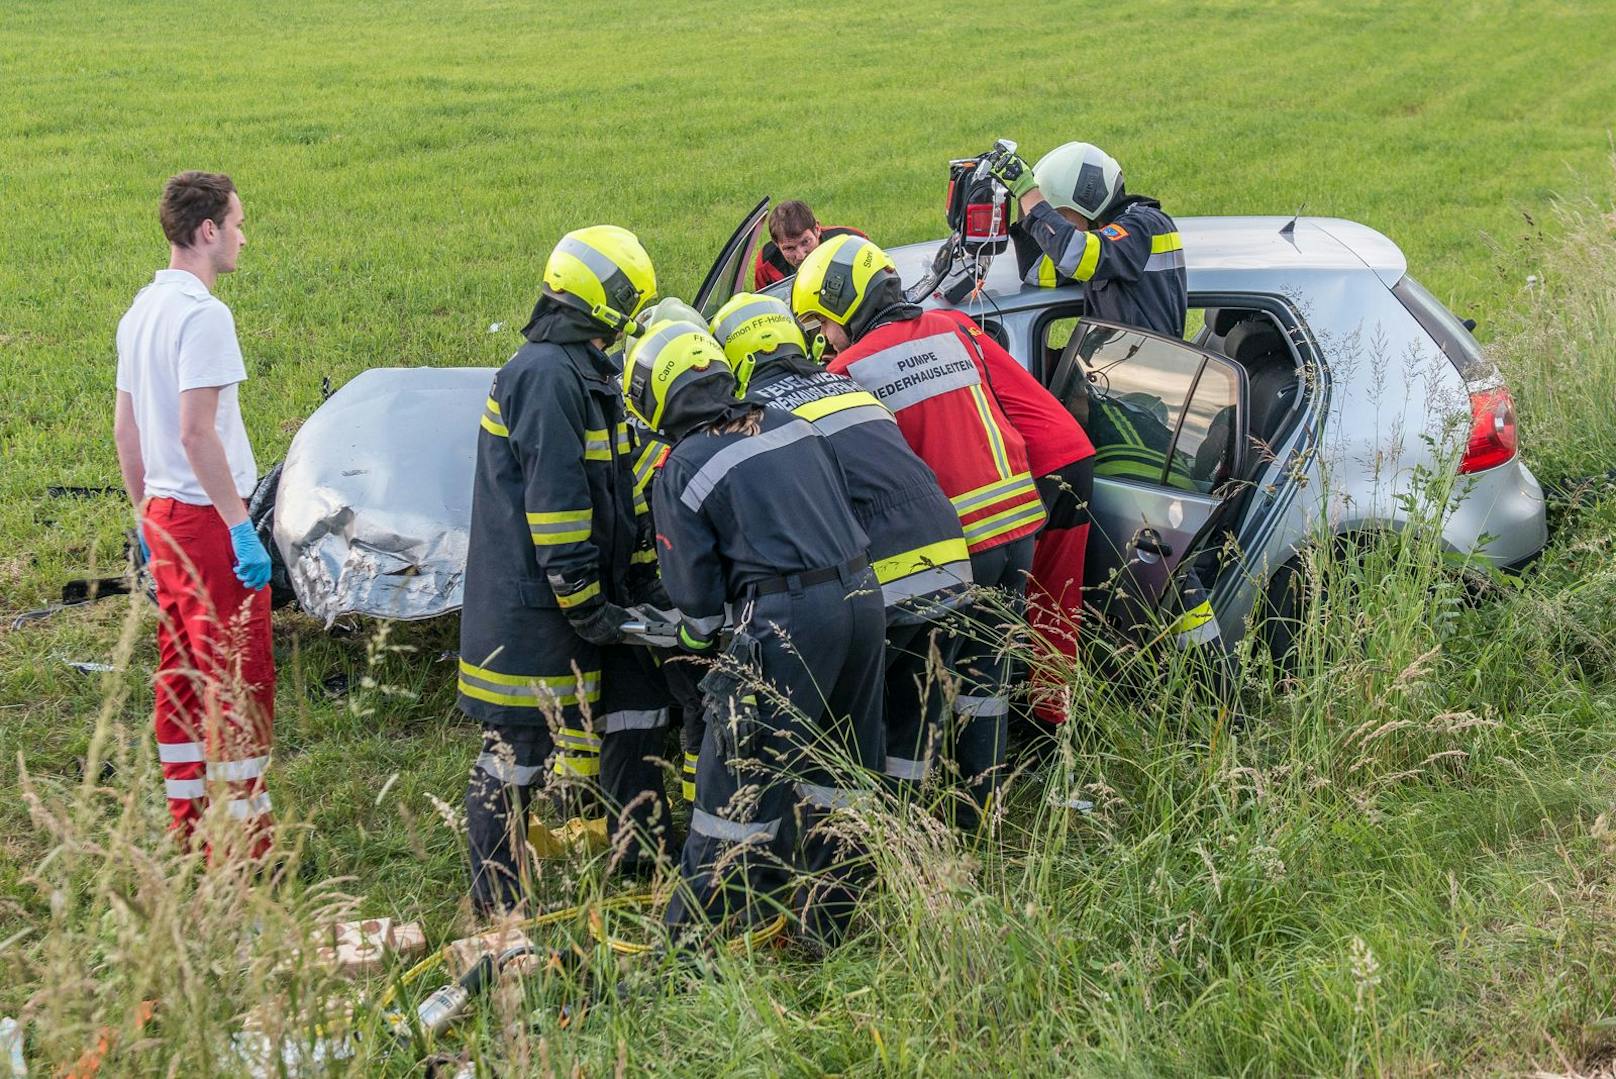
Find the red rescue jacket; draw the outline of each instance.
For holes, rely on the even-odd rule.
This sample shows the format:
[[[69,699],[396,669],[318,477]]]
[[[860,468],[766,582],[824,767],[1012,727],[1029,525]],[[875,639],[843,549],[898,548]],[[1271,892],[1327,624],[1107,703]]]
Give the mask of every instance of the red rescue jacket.
[[[969,340],[975,344],[984,363],[992,391],[1004,413],[1026,444],[1031,474],[1039,478],[1095,454],[1093,445],[1071,413],[1012,356],[965,314],[954,311],[941,311],[944,316],[957,320],[966,331]]]
[[[916,318],[882,325],[830,361],[829,370],[852,377],[894,413],[904,438],[934,473],[959,516],[970,552],[977,553],[1038,532],[1046,517],[1029,465],[1026,444],[1001,407],[976,338],[965,328],[975,323],[931,310]]]

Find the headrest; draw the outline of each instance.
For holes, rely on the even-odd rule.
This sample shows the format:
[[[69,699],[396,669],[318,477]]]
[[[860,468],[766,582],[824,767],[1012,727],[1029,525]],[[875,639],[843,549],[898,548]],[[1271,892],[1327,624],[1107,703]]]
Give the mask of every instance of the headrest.
[[[1243,366],[1251,367],[1256,361],[1278,354],[1287,355],[1285,343],[1278,329],[1268,320],[1260,316],[1254,316],[1240,322],[1227,332],[1224,342],[1224,353]]]
[[[1213,335],[1221,338],[1226,336],[1241,321],[1254,317],[1256,313],[1249,310],[1212,308],[1204,311],[1203,316]]]

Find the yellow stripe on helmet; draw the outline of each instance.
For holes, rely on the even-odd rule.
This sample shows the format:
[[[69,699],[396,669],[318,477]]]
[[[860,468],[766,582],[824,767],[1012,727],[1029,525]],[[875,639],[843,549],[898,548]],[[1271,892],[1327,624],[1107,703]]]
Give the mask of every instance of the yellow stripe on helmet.
[[[705,370],[715,363],[732,373],[724,353],[705,327],[681,321],[665,321],[652,325],[630,345],[624,362],[623,391],[625,403],[635,416],[654,430],[660,430],[670,391],[677,380],[688,371]]]
[[[798,317],[808,314],[817,315],[844,326],[856,315],[869,294],[872,284],[884,274],[897,274],[893,260],[878,246],[862,236],[847,234],[826,240],[814,249],[799,267],[793,283],[791,307]]]

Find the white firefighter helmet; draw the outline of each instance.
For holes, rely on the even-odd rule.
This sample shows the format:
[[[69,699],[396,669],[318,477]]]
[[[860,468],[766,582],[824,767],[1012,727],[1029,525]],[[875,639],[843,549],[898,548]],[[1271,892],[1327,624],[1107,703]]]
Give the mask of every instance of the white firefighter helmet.
[[[1098,220],[1123,192],[1123,175],[1120,163],[1096,146],[1083,142],[1069,142],[1050,151],[1039,160],[1034,168],[1035,179],[1044,198],[1055,208],[1071,208],[1092,221]]]

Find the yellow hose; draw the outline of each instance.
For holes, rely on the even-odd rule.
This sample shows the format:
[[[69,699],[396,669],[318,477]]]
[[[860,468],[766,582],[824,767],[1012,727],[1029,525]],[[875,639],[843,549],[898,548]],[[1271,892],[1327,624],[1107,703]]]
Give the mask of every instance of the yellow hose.
[[[410,969],[389,985],[376,1004],[377,1009],[385,1009],[395,998],[399,988],[412,984],[446,959],[449,949],[446,945]],[[518,930],[526,930],[567,921],[574,919],[584,912],[586,904],[579,905],[551,912],[520,921],[509,927]],[[608,909],[654,902],[657,897],[651,891],[611,897],[600,902],[596,909]]]
[[[647,891],[610,897],[590,904],[582,904],[540,915],[514,923],[512,929],[527,930],[573,920],[587,911],[587,923],[592,937],[615,954],[630,956],[647,954],[654,950],[654,945],[611,938],[605,931],[603,912],[629,906],[652,906],[667,898],[666,894]],[[386,1009],[396,997],[399,989],[412,984],[443,963],[450,949],[445,946],[408,970],[388,986],[375,1005],[378,1010]],[[742,955],[779,936],[785,929],[787,917],[783,913],[770,922],[726,942],[726,946],[733,955]]]
[[[643,943],[626,941],[609,936],[605,930],[604,920],[600,914],[603,907],[591,909],[587,922],[591,934],[597,942],[605,945],[615,954],[630,956],[648,954],[654,950],[654,945]],[[741,955],[777,937],[784,929],[787,923],[786,915],[782,913],[769,923],[727,941],[726,946],[733,955]],[[653,902],[662,897],[652,897]]]

